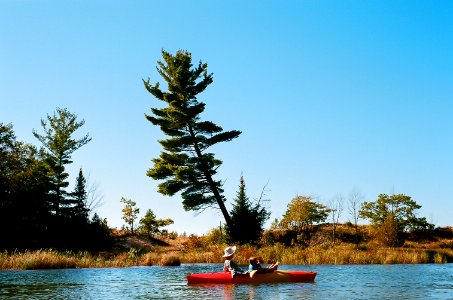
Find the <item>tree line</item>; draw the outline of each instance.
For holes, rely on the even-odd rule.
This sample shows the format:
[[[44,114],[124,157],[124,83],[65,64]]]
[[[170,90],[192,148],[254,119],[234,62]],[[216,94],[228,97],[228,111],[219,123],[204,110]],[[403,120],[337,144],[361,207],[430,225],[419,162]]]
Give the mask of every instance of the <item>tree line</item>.
[[[17,140],[12,124],[6,124],[0,123],[0,237],[0,249],[11,250],[50,248],[73,250],[98,250],[108,246],[111,242],[109,231],[106,221],[100,218],[96,213],[92,214],[88,195],[86,179],[82,169],[79,170],[73,190],[68,192],[69,181],[66,166],[72,163],[71,157],[74,152],[92,140],[87,134],[78,139],[74,139],[74,133],[84,125],[84,120],[78,121],[77,116],[64,108],[57,108],[54,113],[41,120],[43,134],[33,129],[33,135],[41,142],[42,146],[38,148],[28,143]]]
[[[239,189],[233,203],[233,207],[230,212],[230,219],[233,225],[225,227],[223,239],[228,242],[241,243],[253,243],[259,240],[264,229],[264,224],[271,214],[261,203],[262,199],[252,202],[246,194],[245,181],[241,175]],[[158,219],[152,210],[148,209],[144,217],[140,219],[138,215],[140,211],[135,201],[123,197],[120,201],[124,204],[122,211],[123,215],[122,218],[127,224],[125,229],[133,235],[135,234],[146,235],[151,241],[158,235],[166,237],[175,238],[178,234],[174,232],[169,233],[165,227],[174,223],[172,219],[168,218],[164,219]],[[134,226],[139,218],[139,226]],[[234,230],[237,228],[241,230]]]
[[[162,235],[167,236],[169,235],[167,230],[162,228],[174,223],[173,219],[157,219],[155,214],[150,208],[146,212],[144,217],[139,220],[138,232],[145,235],[152,241],[155,235],[159,234]],[[122,211],[123,215],[122,218],[127,224],[130,231],[132,235],[136,234],[138,231],[134,230],[135,222],[138,218],[138,215],[140,211],[140,208],[136,207],[136,202],[130,199],[122,197],[120,201],[124,204]],[[176,233],[171,235],[176,238],[177,234]]]
[[[352,192],[349,199],[349,220],[347,223],[355,229],[352,240],[358,247],[364,235],[359,230],[358,219],[368,220],[374,230],[376,239],[383,245],[393,247],[400,246],[404,243],[405,237],[405,232],[425,232],[434,229],[434,225],[429,223],[425,217],[418,217],[416,210],[422,208],[411,197],[404,194],[395,194],[391,195],[383,194],[378,195],[377,200],[362,202],[361,198],[357,198],[357,194]],[[312,237],[320,227],[314,225],[322,225],[327,223],[332,229],[332,244],[335,244],[335,240],[337,236],[336,228],[340,225],[339,220],[342,213],[343,202],[341,197],[334,200],[327,206],[317,202],[312,197],[306,196],[295,196],[288,205],[287,209],[281,220],[275,220],[271,229],[278,230],[286,230],[286,242],[288,242],[288,235],[292,244],[298,244],[304,246],[309,246]],[[330,215],[330,222],[327,222]]]
[[[74,190],[68,191],[69,181],[66,166],[72,163],[71,157],[74,152],[92,140],[88,133],[77,139],[74,135],[84,124],[84,120],[77,120],[77,116],[66,109],[57,108],[54,113],[41,121],[43,133],[33,130],[33,135],[43,144],[40,148],[17,140],[12,125],[0,123],[0,235],[0,249],[25,249],[52,248],[78,250],[83,249],[95,250],[109,247],[112,242],[107,222],[95,214],[90,218],[92,208],[89,204],[86,179],[82,169],[78,173]],[[175,55],[162,50],[163,60],[157,62],[157,70],[167,85],[167,91],[161,89],[159,82],[152,84],[149,79],[143,81],[146,90],[163,103],[165,107],[151,108],[151,114],[145,114],[146,119],[154,125],[159,126],[166,138],[159,141],[163,149],[158,157],[153,159],[153,165],[145,174],[158,182],[158,192],[168,196],[181,195],[184,210],[199,212],[211,207],[219,209],[225,221],[225,237],[228,242],[252,243],[260,238],[270,214],[264,204],[263,193],[258,200],[252,201],[246,196],[245,180],[241,177],[238,191],[229,212],[225,204],[227,200],[223,195],[223,182],[215,177],[222,162],[210,150],[212,146],[238,138],[242,132],[238,130],[224,131],[222,127],[210,121],[202,120],[201,115],[205,108],[205,103],[199,101],[197,96],[213,82],[213,74],[208,72],[206,63],[200,62],[194,68],[191,53],[179,49]],[[383,238],[390,245],[399,245],[404,230],[424,230],[434,227],[423,218],[418,218],[414,212],[421,207],[407,195],[380,195],[375,202],[361,202],[357,194],[350,198],[350,207],[358,245],[360,235],[358,231],[358,218],[367,219],[381,230]],[[336,199],[327,207],[306,196],[297,196],[289,204],[283,219],[273,221],[272,228],[289,230],[295,234],[294,243],[306,244],[313,232],[315,224],[324,223],[330,215],[333,226],[332,239],[335,244],[336,230],[342,209],[341,197]],[[140,222],[139,230],[150,237],[161,232],[161,228],[173,223],[172,219],[157,219],[152,210],[148,210]],[[121,198],[124,204],[123,217],[134,234],[134,222],[140,212],[131,199]]]

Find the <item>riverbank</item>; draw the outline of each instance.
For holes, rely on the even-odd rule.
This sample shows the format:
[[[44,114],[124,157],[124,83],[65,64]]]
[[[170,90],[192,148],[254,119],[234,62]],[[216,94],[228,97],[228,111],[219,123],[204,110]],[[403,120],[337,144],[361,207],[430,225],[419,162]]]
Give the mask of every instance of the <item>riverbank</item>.
[[[173,240],[160,240],[151,242],[142,237],[125,236],[119,239],[116,250],[111,252],[102,252],[95,254],[84,252],[75,253],[52,250],[42,250],[18,252],[6,252],[0,253],[0,269],[7,270],[51,269],[72,268],[118,268],[136,266],[177,266],[181,264],[204,263],[223,263],[222,255],[225,244],[201,244],[194,241],[195,237],[179,237]],[[246,265],[250,256],[258,256],[264,264],[278,261],[282,264],[314,265],[323,264],[335,265],[344,264],[413,264],[436,263],[453,263],[453,248],[428,248],[422,244],[406,244],[405,247],[395,248],[373,247],[364,245],[357,249],[354,245],[346,244],[331,246],[322,245],[305,248],[297,247],[288,247],[278,243],[274,245],[258,247],[250,245],[242,245],[238,247],[235,258],[239,264]]]
[[[291,265],[313,265],[326,264],[330,265],[351,264],[414,264],[437,263],[453,263],[453,227],[438,228],[429,232],[415,233],[406,233],[401,247],[384,247],[379,241],[371,226],[364,225],[359,228],[360,240],[355,238],[354,229],[348,225],[341,225],[336,228],[336,239],[332,240],[332,226],[325,224],[314,229],[310,237],[308,245],[302,245],[294,242],[287,233],[277,230],[267,230],[257,245],[239,245],[234,260],[241,265],[248,265],[248,259],[252,256],[258,257],[264,265],[278,261],[282,264]],[[32,251],[8,251],[0,252],[0,270],[60,269],[65,268],[118,268],[134,266],[178,266],[182,264],[207,263],[223,263],[223,250],[227,245],[219,229],[212,229],[208,234],[201,236],[169,235],[150,238],[144,236],[132,235],[124,231],[112,230],[113,246],[104,251],[94,253],[82,252],[59,251],[51,249],[44,249]]]

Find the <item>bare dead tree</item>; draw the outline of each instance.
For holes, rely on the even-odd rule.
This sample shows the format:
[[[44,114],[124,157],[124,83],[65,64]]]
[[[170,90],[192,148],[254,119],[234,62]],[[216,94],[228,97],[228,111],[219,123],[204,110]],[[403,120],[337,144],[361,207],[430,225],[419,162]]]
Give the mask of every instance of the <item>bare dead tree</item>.
[[[348,211],[351,218],[351,222],[354,226],[355,231],[355,235],[356,247],[358,247],[359,243],[359,232],[358,227],[359,213],[360,207],[363,201],[364,196],[361,194],[359,190],[355,189],[353,189],[350,193],[348,199],[349,206],[348,207]]]
[[[271,200],[267,198],[267,194],[265,193],[272,191],[268,189],[267,190],[268,183],[269,185],[269,179],[263,187],[261,191],[260,196],[258,200],[255,199],[255,200],[259,206],[260,204],[261,206],[261,202],[267,202]]]
[[[339,224],[339,220],[343,210],[343,205],[344,199],[343,201],[343,196],[339,194],[333,198],[332,199],[329,204],[330,211],[332,222],[333,229],[332,230],[332,244],[335,245],[336,232],[338,224]]]
[[[102,191],[99,187],[98,183],[90,180],[90,175],[88,175],[87,178],[86,188],[87,190],[87,196],[85,202],[85,207],[89,209],[89,216],[93,216],[97,209],[103,205],[104,203],[103,201],[104,195]]]

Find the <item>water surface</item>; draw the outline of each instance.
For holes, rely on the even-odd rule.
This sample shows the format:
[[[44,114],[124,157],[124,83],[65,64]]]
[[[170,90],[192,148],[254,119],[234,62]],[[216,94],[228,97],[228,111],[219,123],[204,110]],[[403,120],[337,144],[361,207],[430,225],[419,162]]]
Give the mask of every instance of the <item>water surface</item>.
[[[453,299],[453,264],[391,265],[350,265],[332,266],[318,265],[314,266],[284,265],[278,267],[283,270],[306,270],[319,272],[314,283],[239,285],[187,286],[185,275],[189,273],[211,272],[222,270],[222,264],[189,264],[178,267],[143,267],[121,268],[16,271],[0,271],[0,298],[30,299],[186,299],[381,299]]]

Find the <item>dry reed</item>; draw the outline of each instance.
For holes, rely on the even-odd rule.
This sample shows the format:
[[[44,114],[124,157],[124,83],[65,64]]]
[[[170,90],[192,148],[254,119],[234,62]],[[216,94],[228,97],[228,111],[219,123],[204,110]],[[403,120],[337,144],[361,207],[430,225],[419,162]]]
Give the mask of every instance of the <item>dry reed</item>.
[[[181,261],[179,257],[179,256],[174,253],[167,253],[162,256],[160,260],[160,265],[163,266],[179,266],[181,265]]]
[[[306,248],[290,247],[286,247],[278,245],[255,249],[254,256],[258,256],[263,263],[271,263],[278,261],[282,264],[297,264],[301,265],[324,264],[336,265],[341,264],[408,264],[431,263],[442,263],[453,262],[453,250],[449,249],[436,249],[432,250],[420,249],[392,248],[376,248],[365,250],[359,250],[352,246],[323,247],[319,246]],[[236,260],[242,264],[246,264],[250,249],[246,248],[244,252],[240,248]],[[246,255],[240,254],[245,253]]]
[[[282,264],[297,264],[301,265],[324,264],[336,265],[341,264],[408,264],[431,263],[453,263],[453,249],[449,248],[430,249],[410,248],[370,248],[359,250],[352,245],[347,244],[333,247],[317,246],[307,248],[295,247],[288,247],[277,243],[277,244],[260,248],[248,245],[239,246],[234,259],[238,264],[247,265],[250,256],[258,256],[264,265],[278,261]],[[174,251],[150,252],[142,254],[138,251],[133,250],[116,255],[110,254],[92,255],[86,252],[73,253],[69,252],[59,252],[55,250],[43,250],[20,252],[0,252],[0,269],[9,270],[78,268],[125,267],[141,265],[146,266],[158,265],[165,266],[177,266],[183,263],[223,263],[223,245],[211,245],[203,249],[199,248],[182,251]]]

